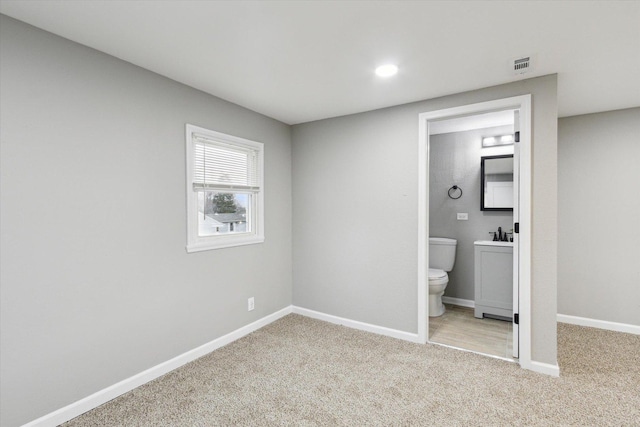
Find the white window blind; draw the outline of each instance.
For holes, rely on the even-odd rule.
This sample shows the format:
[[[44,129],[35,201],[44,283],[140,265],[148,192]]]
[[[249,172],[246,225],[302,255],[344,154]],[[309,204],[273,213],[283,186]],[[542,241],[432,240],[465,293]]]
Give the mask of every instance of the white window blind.
[[[201,135],[193,134],[193,143],[194,166],[193,175],[193,190],[197,191],[212,190],[225,190],[230,191],[234,190],[256,192],[260,191],[259,174],[258,150],[247,146],[233,145],[211,139]]]

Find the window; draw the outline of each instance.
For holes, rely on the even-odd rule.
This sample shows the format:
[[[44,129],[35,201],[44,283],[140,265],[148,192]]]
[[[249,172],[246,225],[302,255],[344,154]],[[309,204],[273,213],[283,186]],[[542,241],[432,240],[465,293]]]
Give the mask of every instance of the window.
[[[263,194],[263,144],[187,124],[186,129],[187,190],[187,222],[188,228],[187,251],[191,252],[264,242],[263,223]]]

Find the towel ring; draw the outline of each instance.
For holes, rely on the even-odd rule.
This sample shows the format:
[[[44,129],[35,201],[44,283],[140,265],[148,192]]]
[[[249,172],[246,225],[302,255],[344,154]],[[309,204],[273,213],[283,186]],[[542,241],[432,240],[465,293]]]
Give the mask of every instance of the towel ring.
[[[448,196],[452,199],[458,199],[462,196],[463,192],[461,188],[456,185],[453,185],[448,191]],[[459,193],[456,197],[452,195],[452,191],[455,195],[456,191],[460,192]]]

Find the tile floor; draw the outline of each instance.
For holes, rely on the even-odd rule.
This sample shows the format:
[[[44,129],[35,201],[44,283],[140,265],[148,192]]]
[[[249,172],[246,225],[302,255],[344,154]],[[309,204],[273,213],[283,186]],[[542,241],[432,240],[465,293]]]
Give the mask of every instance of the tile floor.
[[[442,316],[429,318],[429,340],[433,342],[482,353],[512,359],[512,322],[486,318],[480,319],[475,318],[473,308],[445,304],[446,310]]]

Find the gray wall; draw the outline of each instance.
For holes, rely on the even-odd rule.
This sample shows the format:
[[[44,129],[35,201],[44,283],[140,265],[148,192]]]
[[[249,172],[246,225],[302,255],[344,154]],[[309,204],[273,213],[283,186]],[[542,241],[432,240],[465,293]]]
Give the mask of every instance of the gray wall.
[[[1,325],[2,425],[18,425],[48,413],[291,304],[292,244],[294,249],[295,305],[403,331],[417,332],[417,166],[418,113],[529,93],[533,94],[533,360],[549,363],[556,362],[556,333],[557,135],[556,76],[548,76],[391,108],[295,126],[292,173],[291,127],[103,54],[2,16],[0,25],[1,235],[2,292]],[[184,127],[186,122],[266,143],[266,243],[186,255]],[[256,311],[246,313],[246,298],[256,296]],[[291,240],[292,189],[295,241]]]
[[[417,271],[418,113],[531,93],[533,98],[532,267],[532,357],[534,361],[556,364],[557,237],[557,77],[552,75],[489,88],[365,113],[293,126],[294,274],[294,305],[342,317],[412,333],[417,333]]]
[[[1,153],[1,281],[2,285],[1,320],[1,425],[13,426],[30,421],[221,336],[291,304],[291,142],[289,126],[172,81],[119,60],[2,16],[0,29]],[[185,208],[185,122],[265,143],[266,241],[262,244],[187,254]],[[256,311],[246,312],[247,297],[255,296]]]
[[[559,119],[559,186],[558,312],[562,314],[636,325],[640,323],[640,204],[640,108],[624,110]]]
[[[491,240],[490,230],[496,232],[499,226],[505,231],[511,231],[513,222],[513,214],[509,211],[480,211],[481,175],[481,157],[513,153],[513,146],[482,148],[481,143],[482,138],[513,133],[513,126],[498,127],[435,135],[431,136],[429,151],[430,162],[429,223],[429,231],[431,236],[457,239],[456,260],[453,271],[449,273],[449,282],[445,291],[446,296],[470,300],[474,301],[474,240]],[[448,195],[449,188],[455,184],[464,191],[460,199],[451,199]],[[468,213],[468,221],[457,220],[457,213]]]

